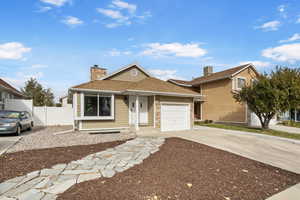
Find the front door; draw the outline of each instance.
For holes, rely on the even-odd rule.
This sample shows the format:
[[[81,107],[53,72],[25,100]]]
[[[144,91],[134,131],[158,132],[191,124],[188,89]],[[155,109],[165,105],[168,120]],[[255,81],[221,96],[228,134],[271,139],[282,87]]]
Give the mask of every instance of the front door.
[[[138,113],[139,119],[139,123],[142,124],[147,124],[148,122],[148,97],[144,96],[139,96],[139,115]],[[129,123],[132,125],[134,125],[136,121],[136,96],[129,96]]]

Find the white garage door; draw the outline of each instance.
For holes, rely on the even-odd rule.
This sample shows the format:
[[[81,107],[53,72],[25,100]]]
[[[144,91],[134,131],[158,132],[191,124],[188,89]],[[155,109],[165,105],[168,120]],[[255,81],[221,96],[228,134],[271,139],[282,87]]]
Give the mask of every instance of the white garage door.
[[[189,105],[185,104],[162,104],[161,107],[161,131],[171,131],[186,130],[190,129],[190,109]]]

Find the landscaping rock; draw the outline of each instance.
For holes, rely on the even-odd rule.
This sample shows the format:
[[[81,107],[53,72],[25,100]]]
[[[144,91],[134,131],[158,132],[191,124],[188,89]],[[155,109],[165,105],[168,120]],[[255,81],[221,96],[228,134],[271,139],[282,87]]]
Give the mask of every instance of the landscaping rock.
[[[49,200],[56,199],[56,195],[62,193],[75,184],[90,180],[96,179],[102,176],[108,178],[113,177],[118,172],[122,172],[135,165],[142,163],[152,152],[156,152],[161,144],[162,144],[161,139],[149,138],[137,138],[120,145],[117,147],[108,149],[102,152],[95,153],[87,156],[82,159],[71,162],[67,164],[64,163],[55,165],[51,168],[32,172],[24,176],[14,178],[0,184],[0,200],[6,200],[12,197],[21,200],[25,199],[32,200]]]

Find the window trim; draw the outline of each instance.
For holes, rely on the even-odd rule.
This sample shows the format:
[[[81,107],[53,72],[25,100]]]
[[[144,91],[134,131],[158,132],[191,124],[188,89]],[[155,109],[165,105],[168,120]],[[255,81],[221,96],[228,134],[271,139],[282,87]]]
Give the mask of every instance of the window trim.
[[[245,82],[245,87],[246,85],[246,80],[248,80],[244,77],[239,76],[237,77],[236,78],[236,82],[235,86],[236,90],[242,90],[242,88],[239,88],[238,85],[238,81],[239,79],[243,79]]]
[[[81,99],[80,104],[81,104],[80,108],[81,110],[80,115],[80,120],[114,120],[115,118],[115,111],[114,113],[115,107],[115,103],[114,94],[99,93],[95,94],[87,93],[81,93],[80,96]],[[84,97],[87,96],[97,96],[98,100],[97,101],[97,105],[99,105],[99,97],[111,97],[111,116],[84,116],[84,102],[85,104]],[[99,109],[97,109],[97,115],[99,115]]]

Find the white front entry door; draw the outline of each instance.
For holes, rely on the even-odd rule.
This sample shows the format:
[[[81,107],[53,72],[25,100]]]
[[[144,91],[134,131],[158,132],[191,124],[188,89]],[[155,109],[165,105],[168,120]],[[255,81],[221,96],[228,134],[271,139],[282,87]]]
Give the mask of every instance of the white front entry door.
[[[191,125],[190,112],[190,106],[186,104],[162,104],[161,107],[161,131],[173,131],[186,130],[190,129]]]
[[[144,96],[139,96],[139,115],[138,113],[139,119],[139,123],[142,124],[147,124],[148,122],[148,97]],[[129,123],[132,125],[134,125],[136,121],[136,96],[129,96]]]

